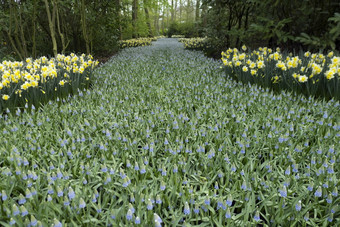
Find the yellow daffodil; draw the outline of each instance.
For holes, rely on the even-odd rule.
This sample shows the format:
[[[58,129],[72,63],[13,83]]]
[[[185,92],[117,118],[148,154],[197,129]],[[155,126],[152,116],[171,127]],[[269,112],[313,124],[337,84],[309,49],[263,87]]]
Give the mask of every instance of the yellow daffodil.
[[[298,81],[302,83],[307,82],[308,78],[307,76],[303,75],[301,76],[299,76],[298,80],[300,80]]]
[[[8,95],[2,95],[2,99],[6,101],[7,100],[11,97]]]
[[[65,81],[63,80],[62,79],[59,83],[60,86],[64,86],[65,85]]]

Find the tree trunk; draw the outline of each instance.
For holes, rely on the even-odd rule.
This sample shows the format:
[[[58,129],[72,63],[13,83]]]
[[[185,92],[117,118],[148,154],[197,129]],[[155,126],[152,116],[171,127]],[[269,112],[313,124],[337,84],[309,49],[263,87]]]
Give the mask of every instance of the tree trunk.
[[[155,17],[154,24],[156,35],[159,35],[159,6],[157,1],[155,11]]]
[[[34,0],[33,3],[33,10],[32,21],[33,27],[32,44],[32,57],[35,58],[36,58],[36,11],[37,7],[36,0]]]
[[[148,28],[148,35],[149,37],[153,37],[152,27],[151,26],[149,12],[148,8],[145,4],[144,7],[144,9],[146,17],[146,21]]]
[[[138,12],[138,0],[133,0],[132,11],[132,25],[133,29],[132,36],[133,38],[137,38],[138,36],[137,26]]]
[[[164,31],[165,28],[165,22],[164,9],[164,5],[162,8],[162,26],[161,24],[162,28],[162,33],[164,36],[165,30]]]
[[[204,4],[202,8],[202,16],[201,14],[202,20],[202,26],[204,29],[207,25],[207,6]]]
[[[174,0],[171,0],[171,23],[175,22],[174,21]]]
[[[179,18],[181,24],[182,21],[182,0],[180,0],[179,11]]]
[[[177,17],[177,10],[178,0],[175,0],[174,13],[174,21],[176,21]]]
[[[12,37],[12,26],[13,28],[12,21],[12,17],[17,15],[15,15],[14,11],[13,13],[13,8],[12,3],[10,0],[9,3],[10,15],[9,20],[9,27],[7,33],[9,40],[13,48],[18,55],[21,60],[23,60],[23,57],[21,53],[17,47],[15,42]]]
[[[116,0],[116,10],[117,18],[117,22],[119,26],[119,39],[122,40],[122,31],[121,16],[121,5],[120,7],[121,3],[120,0]]]
[[[241,12],[237,15],[238,31],[240,31],[242,26],[242,20],[245,10],[246,6],[242,6],[242,8]],[[235,45],[237,47],[239,47],[240,38],[238,34],[237,37]]]
[[[53,7],[52,17],[51,15],[49,7],[48,0],[44,0],[47,14],[48,20],[51,36],[53,48],[53,52],[56,57],[58,53],[57,49],[57,46],[55,30],[55,7]]]
[[[81,19],[82,25],[83,37],[85,41],[86,51],[87,54],[90,54],[90,44],[89,35],[87,30],[86,17],[85,4],[84,0],[82,0],[81,3]]]
[[[166,26],[168,30],[169,27],[169,7],[166,7],[166,15],[167,21]]]
[[[25,35],[24,31],[24,27],[22,19],[22,15],[23,11],[22,13],[21,8],[20,6],[19,19],[20,35],[20,39],[21,41],[23,54],[24,58],[28,57],[28,53],[27,48],[26,39],[24,33]]]
[[[17,7],[16,5],[13,9],[14,11],[12,15],[13,15],[15,24],[14,37],[17,46],[19,51],[20,51],[22,58],[26,58],[26,54],[24,48],[25,43],[21,43],[23,42],[21,41],[25,39],[22,36],[22,25],[19,23],[17,18],[19,13],[19,17],[20,21],[21,22],[21,13],[17,11]],[[13,4],[17,5],[18,4],[13,1]],[[19,29],[20,29],[21,35],[19,33]],[[18,36],[20,35],[20,37]]]
[[[233,14],[232,7],[229,3],[229,12],[228,27],[228,31],[231,31],[232,26]],[[227,46],[230,46],[231,42],[230,44],[230,35],[228,34],[225,35],[227,42]]]
[[[57,4],[57,0],[54,0],[53,3],[53,7],[57,8],[56,9],[57,26],[58,32],[61,39],[62,49],[61,53],[64,54],[67,47],[67,44],[65,42],[65,37],[61,30],[60,25],[59,9]]]
[[[199,21],[200,13],[200,0],[196,0],[196,8],[195,17],[195,21],[198,22]]]
[[[186,21],[189,22],[190,15],[191,1],[192,0],[187,0],[188,2],[187,1],[186,14]]]
[[[198,33],[199,28],[200,12],[200,0],[196,0],[196,4],[195,17],[195,23],[196,21],[195,25],[196,29],[195,28],[196,32],[196,36],[199,36],[199,31]]]

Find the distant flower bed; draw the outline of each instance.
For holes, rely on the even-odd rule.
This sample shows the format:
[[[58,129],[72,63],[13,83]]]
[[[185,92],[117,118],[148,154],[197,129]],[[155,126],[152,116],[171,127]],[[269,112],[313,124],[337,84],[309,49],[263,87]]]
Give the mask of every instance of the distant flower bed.
[[[94,61],[91,55],[86,56],[85,54],[78,56],[74,54],[67,56],[59,54],[56,58],[49,59],[45,57],[33,60],[32,58],[28,58],[24,61],[3,61],[0,65],[0,113],[7,109],[11,109],[17,107],[29,106],[33,105],[37,106],[41,103],[45,103],[49,100],[59,97],[63,97],[75,92],[79,89],[87,88],[89,86],[92,73],[95,66],[97,66],[98,62]]]
[[[340,57],[336,56],[331,51],[326,55],[307,52],[295,56],[291,53],[282,53],[279,48],[275,50],[265,47],[251,52],[247,51],[247,47],[243,46],[241,50],[229,48],[226,52],[222,52],[222,60],[225,66],[226,74],[239,81],[247,83],[255,83],[265,87],[269,87],[275,90],[287,89],[287,90],[306,95],[319,96],[329,99],[331,98],[340,99]]]
[[[137,39],[121,40],[119,43],[120,48],[135,47],[143,46],[147,46],[151,45],[152,41],[155,41],[159,38],[155,37],[151,37],[153,38],[139,38]]]
[[[172,35],[171,38],[185,38],[185,36],[183,35]]]
[[[203,38],[199,37],[197,38],[180,38],[179,41],[183,43],[186,49],[195,50],[203,50],[207,48],[208,46],[207,38]]]

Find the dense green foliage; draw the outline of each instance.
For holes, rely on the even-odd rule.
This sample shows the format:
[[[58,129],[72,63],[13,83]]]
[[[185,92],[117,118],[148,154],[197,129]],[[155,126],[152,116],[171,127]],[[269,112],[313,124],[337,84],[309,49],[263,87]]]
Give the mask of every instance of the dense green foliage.
[[[220,58],[220,53],[230,47],[236,47],[240,48],[243,44],[255,48],[262,46],[274,47],[278,46],[283,47],[289,50],[295,49],[296,51],[309,49],[315,51],[327,49],[335,49],[339,50],[340,44],[340,5],[339,1],[333,0],[321,1],[317,0],[305,1],[256,0],[244,0],[240,1],[228,0],[203,0],[203,5],[208,6],[207,21],[204,27],[206,36],[211,39],[212,47],[215,49],[210,50],[209,54]]]
[[[38,0],[28,1],[0,0],[0,58],[9,57],[22,60],[28,57],[36,57],[44,55],[55,55],[59,53],[91,53],[97,56],[110,54],[116,51],[119,45],[117,41],[121,40],[144,37],[182,35],[186,37],[208,37],[210,44],[206,51],[209,56],[220,58],[220,53],[230,47],[239,47],[244,44],[252,48],[263,46],[272,47],[281,46],[290,51],[311,50],[315,51],[331,49],[339,51],[340,19],[340,3],[335,0],[321,1],[317,0],[303,1],[257,0],[120,0]]]
[[[113,52],[117,46],[117,41],[119,38],[119,26],[117,16],[117,8],[114,1],[110,1],[58,0],[50,0],[46,1],[48,6],[45,5],[45,0],[21,1],[10,1],[0,1],[0,39],[3,55],[11,55],[18,59],[23,60],[28,57],[38,57],[44,55],[48,56],[55,55],[52,50],[54,48],[53,43],[53,36],[56,40],[56,48],[57,53],[64,53],[68,54],[72,52],[79,53],[92,53],[96,54],[104,52]]]
[[[96,84],[93,89],[65,99],[62,105],[51,101],[42,111],[17,113],[18,117],[10,114],[0,119],[1,136],[0,159],[0,220],[2,225],[60,226],[73,225],[91,226],[95,225],[132,226],[165,226],[188,225],[215,226],[296,225],[333,226],[340,221],[339,197],[340,157],[340,128],[339,101],[321,102],[284,92],[276,95],[256,86],[244,86],[224,76],[221,62],[206,58],[202,53],[184,50],[182,45],[174,39],[161,39],[151,46],[127,48],[95,71]]]

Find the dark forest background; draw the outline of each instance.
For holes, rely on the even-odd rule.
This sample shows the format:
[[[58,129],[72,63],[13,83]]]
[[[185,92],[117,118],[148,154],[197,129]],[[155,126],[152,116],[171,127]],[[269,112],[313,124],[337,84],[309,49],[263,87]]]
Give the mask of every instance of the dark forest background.
[[[253,49],[260,46],[277,47],[282,47],[290,51],[310,50],[314,51],[339,50],[340,42],[340,2],[335,0],[183,0],[31,0],[0,0],[0,59],[22,60],[28,57],[51,56],[61,53],[91,53],[97,56],[108,56],[118,51],[118,40],[142,37],[182,35],[186,37],[208,37],[211,56],[219,57],[220,53],[230,47],[239,47],[244,44]]]

